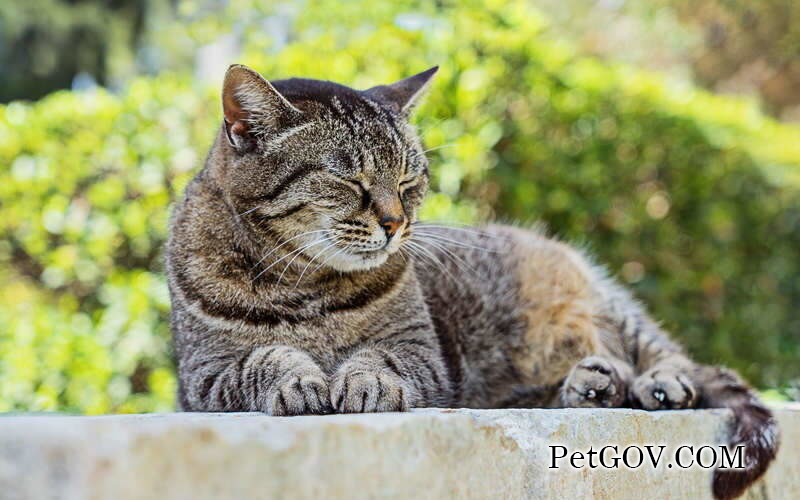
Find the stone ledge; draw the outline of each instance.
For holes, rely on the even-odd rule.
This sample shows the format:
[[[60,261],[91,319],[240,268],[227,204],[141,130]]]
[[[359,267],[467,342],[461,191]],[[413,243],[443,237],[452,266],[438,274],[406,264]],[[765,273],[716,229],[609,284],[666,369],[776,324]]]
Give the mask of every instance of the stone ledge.
[[[404,414],[346,415],[276,418],[255,414],[178,414],[84,417],[52,416],[10,416],[0,418],[0,499],[214,499],[265,498],[340,499],[365,498],[526,498],[549,499],[596,498],[621,499],[680,498],[710,498],[710,470],[667,468],[676,447],[685,444],[715,444],[724,438],[728,413],[723,410],[657,412],[570,409],[564,410],[419,410]],[[765,477],[750,489],[745,498],[800,499],[800,404],[776,410],[784,441],[777,459]],[[666,444],[664,464],[656,469],[645,465],[637,469],[572,469],[567,465],[550,470],[550,444],[566,445],[571,451],[585,451],[605,445]]]

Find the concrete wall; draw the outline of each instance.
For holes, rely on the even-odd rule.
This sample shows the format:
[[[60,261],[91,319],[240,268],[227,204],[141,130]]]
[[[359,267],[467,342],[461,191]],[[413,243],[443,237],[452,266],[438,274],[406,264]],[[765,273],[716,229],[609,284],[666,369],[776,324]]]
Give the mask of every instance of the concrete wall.
[[[126,499],[391,498],[536,498],[547,499],[604,498],[613,499],[710,498],[711,469],[670,467],[677,446],[715,444],[724,438],[728,413],[724,411],[643,412],[628,410],[419,410],[405,414],[346,415],[274,418],[256,414],[177,414],[87,417],[45,416],[0,416],[0,499]],[[745,498],[800,499],[800,405],[777,410],[783,436],[781,452],[765,478],[750,489]],[[655,469],[647,463],[636,469],[588,468],[572,469],[565,458],[552,470],[550,445],[565,445],[572,453],[617,444],[620,453],[630,444],[666,445],[661,465]],[[635,463],[639,456],[631,450],[629,457]]]

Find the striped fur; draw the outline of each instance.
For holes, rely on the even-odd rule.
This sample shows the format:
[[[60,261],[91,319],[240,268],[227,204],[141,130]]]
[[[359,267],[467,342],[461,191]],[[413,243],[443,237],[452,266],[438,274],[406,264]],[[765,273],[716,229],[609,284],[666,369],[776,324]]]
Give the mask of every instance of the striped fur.
[[[340,412],[400,411],[413,407],[635,407],[649,410],[706,407],[732,408],[731,444],[746,444],[747,470],[716,472],[712,491],[719,498],[734,498],[763,473],[778,448],[778,429],[769,411],[734,373],[693,363],[624,289],[575,249],[535,231],[503,226],[456,228],[417,223],[416,214],[427,187],[429,169],[419,140],[406,118],[434,71],[390,85],[359,92],[330,82],[294,79],[269,83],[247,68],[236,66],[229,71],[223,96],[225,120],[203,170],[190,184],[173,217],[167,252],[167,268],[172,301],[172,325],[179,369],[181,407],[188,411],[261,411],[274,415]]]

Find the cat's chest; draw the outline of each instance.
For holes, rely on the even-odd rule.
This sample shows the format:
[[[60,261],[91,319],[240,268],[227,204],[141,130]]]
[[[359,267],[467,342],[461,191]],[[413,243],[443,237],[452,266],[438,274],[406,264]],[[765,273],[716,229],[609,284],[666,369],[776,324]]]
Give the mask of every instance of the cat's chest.
[[[357,347],[369,341],[371,337],[382,334],[381,330],[371,327],[375,322],[361,311],[355,312],[341,312],[333,314],[320,314],[319,310],[313,318],[297,322],[287,322],[276,325],[240,325],[235,332],[235,337],[244,344],[251,346],[255,344],[266,345],[280,344],[294,347],[309,353],[322,365],[336,363]]]

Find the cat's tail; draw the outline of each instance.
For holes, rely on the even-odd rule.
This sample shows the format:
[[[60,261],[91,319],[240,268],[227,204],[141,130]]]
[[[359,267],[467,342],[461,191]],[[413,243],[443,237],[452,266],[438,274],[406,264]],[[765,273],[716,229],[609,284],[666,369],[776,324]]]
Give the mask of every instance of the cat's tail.
[[[779,429],[771,411],[760,401],[754,392],[740,377],[730,370],[717,367],[703,366],[698,368],[698,376],[696,380],[700,382],[702,396],[699,403],[699,408],[728,408],[734,413],[730,426],[730,435],[728,445],[732,453],[736,452],[737,446],[744,446],[743,461],[744,468],[715,469],[713,476],[712,490],[715,497],[720,500],[733,499],[742,494],[746,488],[764,474],[771,462],[775,458],[779,445]]]

